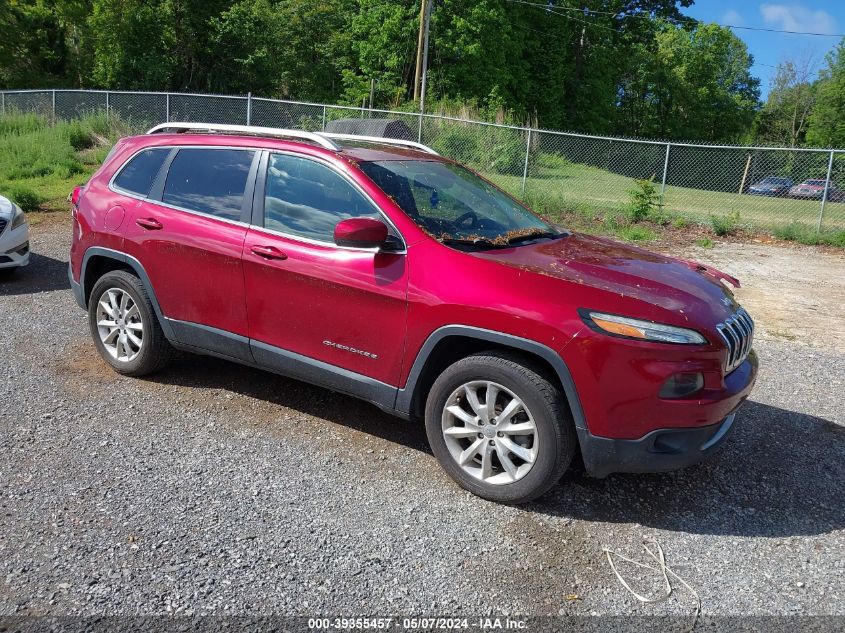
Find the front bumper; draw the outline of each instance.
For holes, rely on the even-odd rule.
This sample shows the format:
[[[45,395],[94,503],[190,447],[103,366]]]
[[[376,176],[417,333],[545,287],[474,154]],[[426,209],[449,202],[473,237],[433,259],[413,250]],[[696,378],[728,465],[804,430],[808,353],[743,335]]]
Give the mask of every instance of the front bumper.
[[[592,435],[586,428],[576,428],[585,467],[589,475],[602,478],[612,473],[642,473],[671,471],[693,465],[705,459],[720,448],[732,431],[738,410],[753,388],[757,373],[757,361],[753,351],[748,359],[725,380],[727,388],[723,400],[700,405],[708,408],[722,407],[727,404],[731,407],[723,419],[716,423],[702,426],[658,428],[636,439],[619,439]]]
[[[29,228],[27,224],[24,224],[11,231],[7,231],[0,235],[0,269],[26,266],[29,262],[30,255],[29,234]]]
[[[647,473],[673,471],[698,463],[720,448],[732,430],[736,416],[736,410],[719,423],[703,427],[658,429],[636,440],[623,440],[593,436],[587,431],[579,429],[579,438],[586,471],[593,477],[602,478],[612,473]]]

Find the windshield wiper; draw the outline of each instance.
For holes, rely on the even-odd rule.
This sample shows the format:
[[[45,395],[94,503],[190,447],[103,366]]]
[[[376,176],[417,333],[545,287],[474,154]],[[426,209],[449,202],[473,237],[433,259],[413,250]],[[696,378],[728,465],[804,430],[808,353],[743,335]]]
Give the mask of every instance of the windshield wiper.
[[[562,234],[558,232],[542,229],[538,229],[527,232],[520,232],[506,239],[506,244],[514,244],[523,241],[539,238],[556,238],[561,236]]]
[[[444,237],[439,240],[444,244],[456,244],[473,246],[487,248],[492,248],[501,247],[501,246],[486,238],[466,238]]]

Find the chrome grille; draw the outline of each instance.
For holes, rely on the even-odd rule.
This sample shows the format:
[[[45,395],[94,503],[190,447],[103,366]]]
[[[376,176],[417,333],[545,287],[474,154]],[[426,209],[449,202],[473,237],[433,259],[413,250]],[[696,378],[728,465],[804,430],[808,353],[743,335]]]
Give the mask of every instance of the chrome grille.
[[[726,344],[728,353],[725,364],[725,374],[729,373],[738,367],[747,357],[751,349],[753,340],[754,322],[745,309],[740,308],[735,314],[716,327]]]

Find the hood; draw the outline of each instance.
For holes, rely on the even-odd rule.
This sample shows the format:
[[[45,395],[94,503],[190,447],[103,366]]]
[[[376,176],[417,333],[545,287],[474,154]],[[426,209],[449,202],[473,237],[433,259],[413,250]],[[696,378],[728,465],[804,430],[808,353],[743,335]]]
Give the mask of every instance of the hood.
[[[0,195],[0,219],[11,220],[12,216],[14,213],[14,206],[12,202],[6,198]]]
[[[476,256],[544,275],[606,291],[621,298],[636,299],[677,314],[690,314],[709,315],[715,324],[739,308],[730,290],[717,279],[721,278],[738,285],[735,280],[712,268],[691,262],[664,256],[608,239],[573,233],[568,237],[505,249],[477,252]]]

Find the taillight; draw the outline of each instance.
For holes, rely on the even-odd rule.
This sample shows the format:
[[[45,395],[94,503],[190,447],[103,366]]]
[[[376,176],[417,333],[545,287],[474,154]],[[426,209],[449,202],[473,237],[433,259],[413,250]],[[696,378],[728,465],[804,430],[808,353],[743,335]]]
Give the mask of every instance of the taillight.
[[[78,206],[79,199],[82,192],[83,186],[76,186],[73,190],[70,199],[71,203],[74,207]]]

